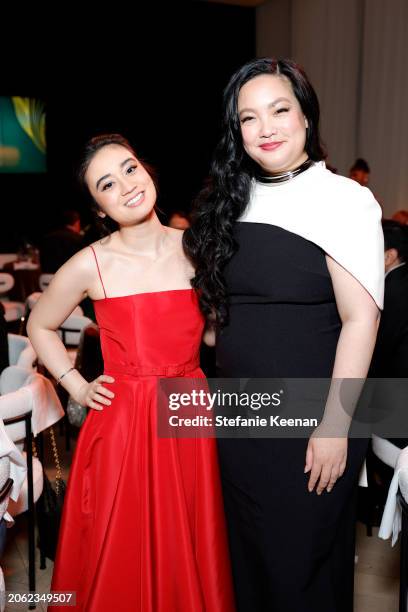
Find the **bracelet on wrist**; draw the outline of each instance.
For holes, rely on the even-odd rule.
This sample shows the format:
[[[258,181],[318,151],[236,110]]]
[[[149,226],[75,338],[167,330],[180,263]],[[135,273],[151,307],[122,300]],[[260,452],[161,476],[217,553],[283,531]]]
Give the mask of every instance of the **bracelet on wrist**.
[[[67,374],[76,369],[75,367],[71,367],[56,380],[56,384],[59,385],[61,381]]]

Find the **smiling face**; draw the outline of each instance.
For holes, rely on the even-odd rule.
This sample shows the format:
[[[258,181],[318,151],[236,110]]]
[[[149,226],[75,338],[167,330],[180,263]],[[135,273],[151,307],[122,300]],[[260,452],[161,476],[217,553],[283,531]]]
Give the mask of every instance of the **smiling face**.
[[[144,220],[151,213],[156,201],[156,190],[152,179],[148,173],[132,152],[122,145],[111,144],[103,147],[97,151],[89,163],[85,176],[85,181],[92,196],[100,209],[100,217],[107,215],[121,226],[128,226]]]
[[[289,80],[285,77],[266,74],[255,77],[243,85],[238,95],[238,109],[243,145],[246,153],[268,173],[275,174],[288,171],[294,169],[303,163],[308,157],[305,148],[307,121],[295,96]]]

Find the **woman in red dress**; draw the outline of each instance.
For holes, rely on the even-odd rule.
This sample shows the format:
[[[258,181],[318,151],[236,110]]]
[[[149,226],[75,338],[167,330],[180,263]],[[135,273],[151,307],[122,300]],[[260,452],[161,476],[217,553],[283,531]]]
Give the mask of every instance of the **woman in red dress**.
[[[113,134],[93,138],[86,147],[80,174],[93,199],[99,218],[109,217],[119,228],[105,238],[82,250],[62,266],[32,312],[28,324],[28,333],[37,353],[46,366],[76,401],[91,409],[81,430],[69,477],[51,590],[76,592],[76,610],[91,612],[117,611],[164,612],[232,612],[234,608],[215,441],[207,438],[162,438],[157,435],[156,393],[158,377],[202,378],[198,357],[205,324],[189,281],[194,273],[183,253],[182,232],[161,225],[155,212],[156,190],[150,174],[123,137]],[[100,330],[105,369],[103,375],[89,383],[74,369],[56,330],[86,295],[93,300]],[[59,610],[57,605],[47,609]]]

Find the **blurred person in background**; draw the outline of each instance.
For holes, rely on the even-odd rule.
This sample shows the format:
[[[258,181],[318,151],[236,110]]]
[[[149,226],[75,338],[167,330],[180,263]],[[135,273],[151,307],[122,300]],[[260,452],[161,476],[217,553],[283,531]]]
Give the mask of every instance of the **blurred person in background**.
[[[385,277],[384,308],[381,318],[377,339],[370,370],[370,374],[378,378],[390,378],[408,377],[408,268],[407,264],[408,258],[408,228],[393,220],[383,220],[384,242]]]
[[[391,219],[400,223],[403,225],[408,225],[408,210],[401,209],[392,215]]]
[[[370,173],[370,168],[366,160],[362,158],[358,158],[350,169],[349,174],[349,178],[357,182],[361,185],[367,187],[369,183]]]
[[[83,238],[81,232],[81,222],[79,213],[74,210],[67,210],[62,212],[62,225],[44,236],[40,244],[40,256],[41,272],[49,274],[53,274],[69,259],[83,247]]]
[[[184,230],[190,227],[190,221],[188,215],[184,211],[180,210],[175,210],[170,216],[168,224],[172,228]]]

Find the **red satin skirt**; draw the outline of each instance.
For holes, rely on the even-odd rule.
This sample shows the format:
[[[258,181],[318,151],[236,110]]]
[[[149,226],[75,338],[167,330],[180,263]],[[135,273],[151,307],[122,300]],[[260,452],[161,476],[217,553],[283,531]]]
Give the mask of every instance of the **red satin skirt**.
[[[115,382],[109,388],[115,392],[115,400],[101,412],[91,410],[81,430],[70,474],[65,501],[51,591],[75,591],[77,606],[70,608],[54,605],[47,608],[52,611],[71,609],[92,612],[234,612],[234,603],[215,439],[200,439],[158,438],[156,406],[157,379],[153,376],[115,376]],[[189,377],[203,377],[201,370],[189,371]]]

